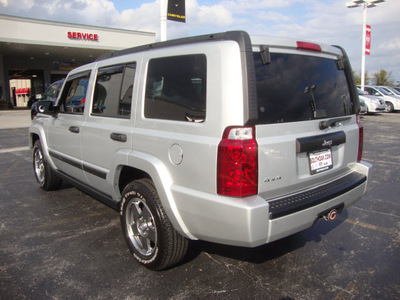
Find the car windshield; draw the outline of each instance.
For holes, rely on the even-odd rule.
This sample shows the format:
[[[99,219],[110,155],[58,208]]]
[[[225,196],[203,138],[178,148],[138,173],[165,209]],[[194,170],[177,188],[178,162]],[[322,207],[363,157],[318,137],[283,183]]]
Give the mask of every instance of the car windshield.
[[[400,93],[396,90],[393,88],[389,87],[385,87],[385,89],[389,91],[391,94],[396,95],[400,95]]]
[[[386,95],[391,95],[386,89],[378,87],[374,87],[383,94]]]
[[[258,110],[258,124],[264,124],[301,121],[308,120],[348,115],[354,113],[353,104],[350,95],[348,85],[346,78],[345,71],[340,69],[333,59],[311,56],[282,53],[270,53],[270,61],[264,64],[259,52],[254,52],[254,57],[256,77]]]
[[[390,95],[394,95],[394,93],[389,89],[385,87],[381,87],[381,89],[385,91]]]

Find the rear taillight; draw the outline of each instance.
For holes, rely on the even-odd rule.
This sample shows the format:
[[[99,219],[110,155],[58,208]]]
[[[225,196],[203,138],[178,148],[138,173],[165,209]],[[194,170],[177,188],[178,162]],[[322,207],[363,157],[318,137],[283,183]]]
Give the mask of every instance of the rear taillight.
[[[358,162],[361,161],[362,157],[363,147],[363,127],[360,121],[360,117],[361,116],[357,115],[357,124],[359,128],[359,140],[358,153],[357,160]]]
[[[258,190],[258,150],[257,143],[255,139],[255,127],[227,127],[224,132],[223,137],[218,147],[217,180],[217,194],[238,197],[243,197],[257,194]]]

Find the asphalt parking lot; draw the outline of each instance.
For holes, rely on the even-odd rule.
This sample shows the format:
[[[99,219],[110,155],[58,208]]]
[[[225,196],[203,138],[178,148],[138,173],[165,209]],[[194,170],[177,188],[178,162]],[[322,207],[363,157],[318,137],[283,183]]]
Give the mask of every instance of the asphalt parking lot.
[[[178,267],[160,272],[152,272],[135,263],[128,250],[121,232],[118,213],[66,183],[58,191],[44,192],[37,186],[33,175],[31,153],[27,147],[28,135],[29,111],[24,111],[10,123],[10,128],[0,126],[0,299],[341,299],[400,299],[400,113],[365,116],[362,120],[364,127],[364,159],[374,165],[373,177],[369,192],[362,200],[339,216],[336,222],[319,222],[314,227],[279,241],[253,249],[225,246],[202,242],[192,242],[188,256]],[[7,112],[0,111],[0,125],[6,124]]]

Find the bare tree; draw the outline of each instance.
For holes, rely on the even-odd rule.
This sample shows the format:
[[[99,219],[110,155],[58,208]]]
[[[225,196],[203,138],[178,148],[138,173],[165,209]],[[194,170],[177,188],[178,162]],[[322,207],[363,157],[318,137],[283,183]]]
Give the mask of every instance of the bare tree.
[[[360,85],[361,83],[361,74],[357,72],[354,72],[354,77],[357,85]],[[368,71],[366,71],[365,74],[365,85],[369,85],[370,83],[370,78],[368,74]]]

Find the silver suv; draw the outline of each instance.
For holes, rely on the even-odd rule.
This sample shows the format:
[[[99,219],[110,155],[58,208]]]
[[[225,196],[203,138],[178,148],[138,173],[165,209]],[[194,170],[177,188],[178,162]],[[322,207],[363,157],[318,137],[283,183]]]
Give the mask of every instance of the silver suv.
[[[70,72],[55,105],[50,101],[40,101],[39,113],[30,126],[30,145],[33,149],[33,167],[37,181],[44,190],[56,189],[64,179],[119,211],[123,233],[129,248],[138,262],[153,270],[163,269],[178,263],[185,255],[189,240],[202,240],[237,246],[255,247],[287,236],[312,226],[319,219],[334,220],[337,214],[357,201],[366,193],[371,165],[362,161],[363,129],[358,119],[359,101],[349,61],[342,48],[283,38],[251,37],[245,32],[227,32],[158,43],[106,54],[93,63],[78,68]]]

